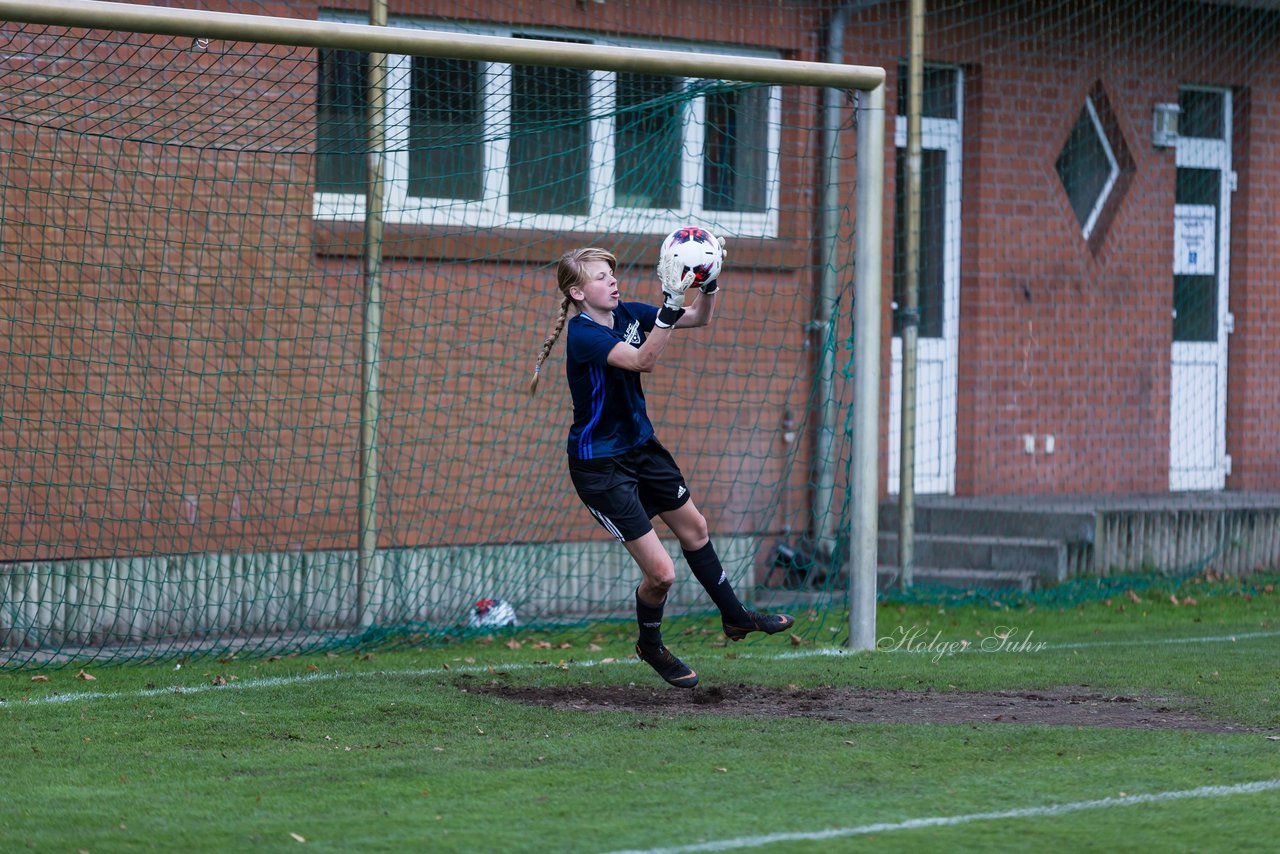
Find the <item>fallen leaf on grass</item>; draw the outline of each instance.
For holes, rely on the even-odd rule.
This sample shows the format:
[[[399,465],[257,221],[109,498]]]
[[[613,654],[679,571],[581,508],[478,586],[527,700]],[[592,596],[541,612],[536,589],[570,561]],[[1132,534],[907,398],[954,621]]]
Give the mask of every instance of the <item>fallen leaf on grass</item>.
[[[319,667],[314,664],[308,664],[305,669],[310,672],[319,672]]]
[[[86,672],[86,671],[82,669],[76,674],[76,678],[78,678],[87,681],[96,681],[96,677]]]
[[[506,645],[509,649],[516,650],[521,649],[523,645],[522,642],[513,638],[506,643]]]
[[[548,649],[552,648],[551,642],[543,641],[536,641],[531,644],[531,648],[536,649]]]
[[[594,643],[590,643],[588,647],[588,651],[593,652],[600,651],[604,648]]]
[[[1127,598],[1132,602],[1136,604],[1141,604],[1141,599],[1132,589],[1128,589],[1126,593]]]
[[[723,773],[727,773],[728,769],[725,767],[717,767],[714,769],[718,772]]]
[[[227,678],[220,674],[213,677],[212,684],[216,686],[225,686],[228,682]]]
[[[804,644],[805,640],[801,637],[793,633],[789,634],[791,646],[800,646]]]
[[[305,843],[306,839],[302,836],[294,832],[290,832],[290,836],[298,843]]]
[[[31,682],[49,682],[50,678],[45,675],[38,674],[31,677]]]

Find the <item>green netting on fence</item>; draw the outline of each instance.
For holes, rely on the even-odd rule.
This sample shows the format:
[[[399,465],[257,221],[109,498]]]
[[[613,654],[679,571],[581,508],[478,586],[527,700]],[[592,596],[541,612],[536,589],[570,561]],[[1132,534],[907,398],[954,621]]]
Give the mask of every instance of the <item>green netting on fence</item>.
[[[701,222],[730,241],[716,324],[680,335],[645,386],[658,434],[680,462],[730,575],[746,597],[783,607],[845,608],[850,434],[864,416],[851,405],[856,148],[849,94],[668,76],[389,55],[383,150],[369,151],[371,58],[358,52],[0,22],[0,668],[63,662],[346,647],[467,632],[478,599],[504,599],[527,627],[629,619],[636,568],[577,502],[563,463],[569,412],[561,344],[552,351],[537,398],[525,394],[531,366],[559,308],[553,264],[566,249],[598,243],[618,254],[624,298],[657,301],[653,266],[662,236],[678,223]],[[1280,13],[1271,2],[928,2],[922,87],[918,311],[906,313],[908,3],[721,2],[678,16],[669,3],[534,3],[392,2],[392,27],[880,66],[888,70],[883,326],[880,411],[881,595],[898,601],[1065,602],[1114,595],[1112,581],[1213,570],[1236,576],[1280,565],[1280,468],[1275,452],[1275,268],[1276,104],[1280,86]],[[915,585],[897,590],[904,329],[919,332],[914,462]],[[229,11],[363,22],[365,3],[232,0]],[[377,500],[362,509],[362,422],[370,421],[368,350],[377,351]],[[383,167],[385,228],[367,264],[366,191],[372,154]],[[669,537],[680,572],[672,612],[708,607]],[[362,551],[362,517],[376,526],[376,552]],[[381,302],[367,301],[370,267],[377,268]]]

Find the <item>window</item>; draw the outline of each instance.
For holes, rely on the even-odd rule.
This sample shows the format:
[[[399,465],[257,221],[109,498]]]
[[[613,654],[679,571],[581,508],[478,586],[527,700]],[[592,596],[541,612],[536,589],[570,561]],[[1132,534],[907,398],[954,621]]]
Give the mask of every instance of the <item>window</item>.
[[[414,57],[411,62],[408,152],[407,195],[417,197],[441,197],[476,200],[483,197],[483,107],[481,95],[481,72],[479,64],[471,61]]]
[[[359,192],[366,180],[364,152],[367,148],[367,85],[369,66],[367,55],[352,51],[320,51],[318,69],[316,182],[318,190],[338,193]]]
[[[746,211],[761,212],[765,210],[766,171],[768,162],[767,131],[767,90],[757,88],[739,91],[715,92],[706,96],[706,137],[703,154],[703,207],[712,211]]]
[[[936,65],[924,65],[923,72],[922,114],[923,118],[959,119],[958,97],[960,72],[956,67]],[[897,115],[904,118],[908,113],[908,98],[910,83],[909,71],[907,63],[899,63],[898,69],[897,106]]]
[[[1192,138],[1217,139],[1224,139],[1224,93],[1220,91],[1189,88],[1184,87],[1180,90],[1179,97],[1180,110],[1178,132],[1180,136]]]
[[[508,170],[510,186],[508,201],[511,212],[589,214],[590,137],[587,117],[589,113],[589,72],[579,69],[515,66],[510,69],[511,77],[510,140]]]
[[[674,99],[682,90],[682,81],[671,77],[645,74],[623,73],[617,76],[615,99],[616,109],[614,133],[615,145],[614,174],[614,206],[626,208],[678,208],[680,193],[681,136],[680,109]]]
[[[1081,110],[1056,163],[1057,171],[1084,236],[1088,239],[1120,173],[1119,165],[1094,103],[1094,98],[1086,97],[1084,106]]]
[[[922,338],[942,338],[944,331],[946,239],[947,150],[927,148],[922,151],[917,308],[919,312],[918,335]],[[906,148],[896,148],[896,155],[893,263],[893,299],[896,307],[905,303],[907,263],[906,242]],[[893,335],[902,335],[902,317],[895,310],[893,320]]]
[[[562,230],[584,227],[663,233],[673,218],[710,219],[742,235],[773,236],[777,230],[777,163],[780,144],[780,110],[776,87],[736,85],[653,74],[512,65],[475,61],[388,56],[386,135],[387,221],[399,223],[487,226],[518,221],[523,227]],[[368,60],[350,51],[319,50],[317,102],[316,217],[359,220],[364,214]],[[485,29],[484,34],[545,39],[551,36]]]

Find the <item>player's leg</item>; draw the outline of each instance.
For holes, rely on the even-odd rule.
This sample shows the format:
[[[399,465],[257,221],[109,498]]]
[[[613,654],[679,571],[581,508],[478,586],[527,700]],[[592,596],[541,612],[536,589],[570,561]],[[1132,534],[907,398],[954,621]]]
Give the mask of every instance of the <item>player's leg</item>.
[[[757,612],[746,608],[736,595],[715,549],[709,538],[706,520],[691,499],[680,506],[659,515],[681,542],[684,555],[692,572],[721,612],[723,630],[728,638],[738,641],[755,631],[774,634],[790,628],[794,625],[794,617]]]
[[[633,465],[626,459],[608,458],[588,461],[570,460],[570,473],[578,495],[598,523],[625,546],[641,570],[642,578],[634,596],[640,636],[636,649],[639,657],[655,669],[669,684],[692,689],[697,683],[696,673],[668,651],[662,642],[661,625],[666,597],[674,581],[674,565],[653,528],[651,518],[640,499],[638,483]]]
[[[661,626],[666,598],[674,580],[674,564],[655,531],[650,529],[647,534],[623,543],[642,571],[642,581],[636,592],[636,609],[639,628],[639,639],[636,647],[637,655],[652,667],[664,680],[676,687],[693,688],[698,682],[697,674],[666,648],[662,641]]]

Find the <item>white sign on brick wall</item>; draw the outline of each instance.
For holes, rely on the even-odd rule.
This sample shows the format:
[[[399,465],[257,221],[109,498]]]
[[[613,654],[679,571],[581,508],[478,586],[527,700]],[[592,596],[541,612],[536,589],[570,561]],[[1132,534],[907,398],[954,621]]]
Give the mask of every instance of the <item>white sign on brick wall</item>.
[[[1216,275],[1216,208],[1211,205],[1176,205],[1174,225],[1174,251],[1173,274],[1178,275]]]

